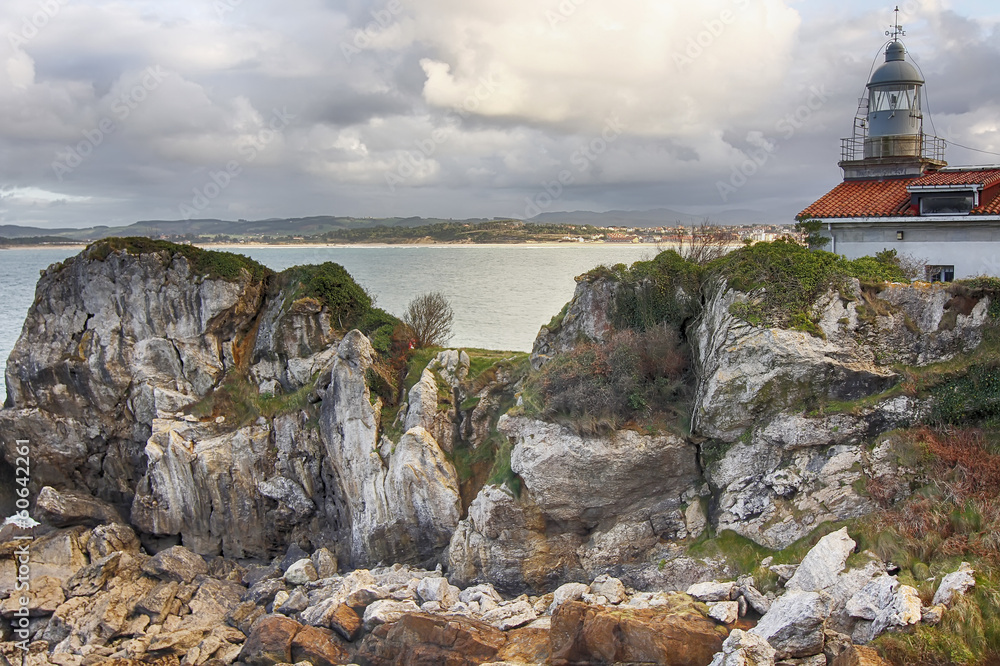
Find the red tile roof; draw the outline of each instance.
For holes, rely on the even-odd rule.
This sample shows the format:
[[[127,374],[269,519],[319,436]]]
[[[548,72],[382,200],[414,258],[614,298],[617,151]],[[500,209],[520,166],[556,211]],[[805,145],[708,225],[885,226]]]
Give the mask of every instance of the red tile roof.
[[[917,215],[910,208],[911,196],[906,187],[921,186],[950,185],[954,186],[978,184],[988,188],[1000,183],[1000,167],[964,171],[942,171],[915,178],[907,178],[878,181],[855,180],[843,182],[800,213],[797,219],[818,218],[872,217],[906,217]],[[972,209],[971,215],[1000,215],[1000,195],[988,204]]]
[[[966,171],[942,171],[923,176],[909,182],[910,186],[961,185],[978,184],[985,186],[1000,182],[1000,168],[989,168]]]
[[[910,195],[906,188],[914,179],[893,179],[881,181],[855,180],[843,182],[799,214],[799,219],[814,218],[906,216],[914,214],[910,211]]]

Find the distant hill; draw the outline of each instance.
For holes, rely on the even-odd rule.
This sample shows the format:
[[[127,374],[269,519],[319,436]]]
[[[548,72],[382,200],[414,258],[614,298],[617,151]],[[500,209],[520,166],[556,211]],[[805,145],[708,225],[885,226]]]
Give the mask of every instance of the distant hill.
[[[633,211],[615,210],[603,212],[582,211],[542,213],[528,220],[529,223],[562,224],[587,224],[595,226],[653,227],[682,225],[693,226],[704,224],[729,226],[734,225],[769,223],[786,224],[792,222],[787,220],[771,220],[762,212],[750,210],[730,210],[710,215],[694,215],[664,208],[642,211]]]
[[[316,236],[332,231],[370,228],[378,226],[397,227],[423,226],[453,221],[436,218],[409,217],[405,218],[364,218],[321,216],[300,218],[275,218],[252,221],[244,220],[232,221],[215,219],[165,220],[139,221],[127,226],[111,227],[103,225],[79,229],[66,228],[52,229],[14,225],[0,225],[0,237],[12,239],[43,236],[88,242],[111,236],[181,237],[186,235],[201,236],[226,236],[234,238]],[[486,222],[486,218],[476,218],[457,222],[473,223]]]

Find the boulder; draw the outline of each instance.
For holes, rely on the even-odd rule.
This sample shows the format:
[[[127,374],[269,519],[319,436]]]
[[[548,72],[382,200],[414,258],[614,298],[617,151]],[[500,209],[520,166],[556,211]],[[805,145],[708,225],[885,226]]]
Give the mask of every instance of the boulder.
[[[293,585],[300,585],[317,580],[318,574],[310,558],[305,558],[297,561],[287,568],[283,577],[286,583]]]
[[[764,638],[756,634],[738,629],[734,629],[723,643],[721,651],[715,654],[710,666],[775,666],[775,650]]]
[[[327,578],[337,575],[339,567],[337,557],[327,548],[323,547],[318,549],[312,554],[311,558],[316,571],[319,578]]]
[[[618,579],[603,573],[592,581],[590,585],[590,594],[597,596],[603,596],[611,604],[619,604],[626,600],[627,596],[624,584]]]
[[[375,601],[366,607],[363,617],[363,623],[366,630],[370,630],[379,625],[398,621],[402,617],[411,613],[419,613],[421,609],[412,601],[398,601],[387,599]]]
[[[422,578],[417,585],[416,591],[420,598],[424,602],[439,602],[443,608],[448,608],[459,601],[459,595],[461,591],[456,587],[450,584],[446,578],[442,577],[431,576],[431,577]]]
[[[776,651],[776,655],[779,659],[808,657],[819,654],[823,651],[824,639],[824,625],[829,612],[829,599],[823,593],[815,592],[791,591],[779,597],[751,632],[766,639]]]
[[[713,602],[709,603],[709,617],[723,624],[734,624],[739,617],[739,603],[735,601],[721,601],[719,602]]]
[[[314,666],[333,666],[350,662],[349,653],[339,638],[332,630],[308,626],[303,626],[294,636],[291,643],[291,657],[289,661],[295,663],[306,662]]]
[[[356,640],[360,633],[363,626],[362,620],[354,610],[347,605],[342,603],[338,603],[328,618],[328,623],[329,627],[346,640],[351,641]]]
[[[208,567],[205,561],[201,556],[182,546],[174,546],[156,554],[143,565],[143,571],[162,580],[189,583],[197,576],[208,572]]]
[[[633,662],[670,665],[701,666],[710,662],[714,654],[721,648],[724,636],[717,631],[715,622],[696,612],[669,612],[665,609],[634,609],[593,607],[580,602],[570,601],[561,605],[552,616],[550,637],[551,647],[551,663],[558,666],[582,663],[600,663]]]
[[[255,623],[239,654],[239,660],[249,666],[271,666],[275,664],[292,662],[292,646],[295,637],[303,627],[299,623],[289,618],[279,615],[269,615],[261,618]]]
[[[56,527],[67,527],[75,525],[95,526],[107,523],[123,523],[123,519],[115,507],[86,493],[71,490],[59,491],[49,486],[45,486],[40,490],[36,500],[36,515],[43,521]]]
[[[967,562],[962,562],[957,570],[944,576],[933,598],[932,605],[944,604],[947,607],[951,605],[957,596],[964,595],[969,589],[975,585],[975,580],[974,571]]]
[[[848,535],[845,527],[823,537],[807,554],[792,577],[785,585],[786,589],[792,591],[818,592],[828,590],[837,583],[839,575],[844,569],[848,558],[854,551],[856,544]]]
[[[549,614],[568,601],[577,601],[581,599],[584,594],[590,593],[590,586],[580,583],[566,583],[557,588],[554,592],[552,601],[549,610]]]
[[[487,624],[467,618],[455,617],[444,617],[422,613],[402,615],[396,622],[378,627],[364,639],[358,651],[358,660],[364,663],[415,666],[437,666],[444,664],[451,666],[472,666],[492,661],[507,641],[503,632]]]
[[[511,467],[523,480],[537,506],[548,516],[556,520],[592,528],[605,518],[617,519],[639,505],[652,506],[662,498],[678,498],[676,509],[680,506],[679,498],[688,488],[698,485],[701,479],[696,460],[697,450],[692,444],[673,434],[643,435],[631,430],[616,431],[610,436],[580,436],[567,427],[526,418],[504,415],[497,426],[515,445],[511,455]]]
[[[699,601],[706,602],[711,602],[728,601],[734,598],[737,588],[736,582],[726,582],[722,583],[711,581],[709,582],[697,583],[688,587],[686,593]]]
[[[97,526],[91,531],[87,546],[87,551],[92,562],[109,555],[114,552],[128,552],[136,555],[140,550],[140,541],[132,528],[122,523],[113,523]]]

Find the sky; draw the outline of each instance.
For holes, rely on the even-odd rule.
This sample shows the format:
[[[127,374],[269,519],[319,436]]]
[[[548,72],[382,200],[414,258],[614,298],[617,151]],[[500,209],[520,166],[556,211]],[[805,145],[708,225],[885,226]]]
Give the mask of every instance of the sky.
[[[857,0],[416,0],[134,0],[3,0],[0,11],[0,223],[54,227],[117,226],[140,220],[198,218],[249,219],[327,215],[363,217],[524,218],[551,211],[669,208],[710,218],[724,210],[746,210],[748,220],[789,224],[800,210],[840,182],[840,138],[851,135],[853,118],[874,60],[880,62],[895,8]],[[926,78],[925,131],[946,138],[951,164],[999,163],[1000,155],[969,151],[955,143],[1000,154],[1000,7],[991,1],[905,0],[899,4],[904,43]]]

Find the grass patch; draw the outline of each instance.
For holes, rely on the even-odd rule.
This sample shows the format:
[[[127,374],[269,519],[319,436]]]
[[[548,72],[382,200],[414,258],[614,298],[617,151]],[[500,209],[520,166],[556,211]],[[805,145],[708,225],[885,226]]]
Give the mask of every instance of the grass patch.
[[[201,419],[208,420],[223,416],[227,424],[241,427],[250,424],[262,416],[269,419],[285,414],[313,409],[308,399],[314,387],[315,379],[294,392],[286,394],[260,394],[255,386],[245,377],[234,375],[228,375],[221,384],[197,402],[189,406],[185,412]]]
[[[141,237],[111,237],[94,242],[87,247],[88,257],[104,261],[112,252],[123,251],[133,255],[150,254],[163,254],[171,259],[178,255],[186,258],[192,271],[196,274],[205,276],[211,279],[221,279],[229,281],[237,281],[245,271],[253,281],[261,281],[273,274],[271,270],[250,258],[234,253],[206,250],[190,245],[178,244]]]
[[[724,559],[739,575],[750,573],[758,567],[760,561],[768,556],[775,555],[773,551],[752,541],[730,530],[724,530],[717,534],[712,530],[707,530],[703,535],[694,541],[687,551],[692,557]]]

